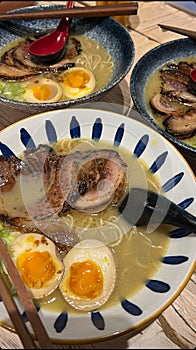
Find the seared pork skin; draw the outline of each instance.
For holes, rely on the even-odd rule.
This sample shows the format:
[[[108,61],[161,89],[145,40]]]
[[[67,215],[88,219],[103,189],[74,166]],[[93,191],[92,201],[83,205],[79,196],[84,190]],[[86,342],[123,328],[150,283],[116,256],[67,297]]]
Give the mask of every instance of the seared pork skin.
[[[78,171],[77,178],[79,198],[71,199],[71,206],[76,209],[84,212],[95,213],[102,211],[110,204],[114,205],[118,203],[124,194],[126,179],[126,170],[127,166],[118,153],[112,150],[103,150],[88,152],[80,161],[80,167]]]
[[[117,205],[124,196],[127,182],[127,165],[116,151],[106,149],[89,151],[84,153],[77,151],[68,155],[57,155],[52,148],[46,145],[39,145],[37,149],[26,149],[23,155],[25,159],[21,160],[12,155],[8,160],[3,156],[0,157],[0,163],[2,163],[0,177],[0,210],[0,216],[22,232],[41,232],[60,245],[72,246],[76,243],[78,239],[74,228],[68,226],[63,218],[65,213],[71,208],[77,210],[89,213],[95,213],[105,209],[109,205]],[[21,194],[17,194],[17,198],[22,198],[16,202],[10,203],[10,198],[15,195],[16,188],[20,188]],[[7,192],[10,196],[6,197],[3,193]],[[32,196],[28,194],[32,192]]]
[[[157,111],[164,117],[173,114],[171,115],[176,115],[180,113],[181,111],[181,109],[177,106],[173,105],[171,102],[171,100],[168,95],[160,94],[162,93],[158,93],[152,97],[150,103],[154,110]]]
[[[196,133],[196,109],[192,108],[193,109],[190,109],[186,112],[180,115],[174,115],[170,116],[163,121],[163,125],[165,126],[167,132],[173,135],[178,138],[182,139],[189,138],[195,135]]]
[[[0,192],[10,192],[13,188],[15,184],[15,177],[20,174],[28,175],[31,172],[28,165],[22,160],[21,160],[13,155],[7,160],[3,155],[0,155]]]
[[[186,62],[182,61],[177,64],[172,63],[168,64],[166,68],[160,70],[161,84],[160,91],[151,98],[150,104],[155,113],[156,113],[163,118],[163,126],[165,126],[166,131],[177,138],[184,139],[190,138],[196,134],[195,112],[196,104],[196,96],[191,88],[190,79],[190,72],[196,65],[195,63],[189,64]]]
[[[26,38],[13,48],[4,53],[0,60],[0,80],[4,80],[15,81],[21,80],[21,81],[29,79],[42,73],[53,73],[57,72],[62,71],[71,67],[75,65],[69,61],[80,54],[81,48],[80,42],[74,38],[70,38],[67,47],[64,57],[60,61],[53,64],[41,64],[34,61],[33,60],[28,52],[28,48],[32,40]]]

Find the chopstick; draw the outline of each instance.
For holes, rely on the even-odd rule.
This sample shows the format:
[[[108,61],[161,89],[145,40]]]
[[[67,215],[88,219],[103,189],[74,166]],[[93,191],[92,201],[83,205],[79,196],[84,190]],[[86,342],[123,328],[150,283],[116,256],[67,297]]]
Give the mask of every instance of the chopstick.
[[[163,29],[164,29],[180,34],[187,36],[193,39],[196,39],[196,31],[192,31],[190,30],[177,27],[167,25],[163,24],[158,24],[158,26]]]
[[[29,321],[34,331],[36,338],[38,341],[41,348],[46,349],[55,349],[55,347],[50,340],[50,339],[39,316],[36,308],[33,302],[29,292],[25,286],[21,278],[17,269],[14,264],[6,247],[1,237],[0,238],[0,257],[5,266],[14,285],[18,296],[26,312]],[[27,349],[38,349],[34,342],[25,324],[22,324],[23,322],[13,298],[10,293],[1,274],[0,283],[0,294],[3,301],[12,321],[17,332],[20,337],[22,342]]]
[[[16,331],[20,336],[20,338],[25,349],[35,349],[35,345],[32,339],[28,329],[22,319],[18,309],[9,289],[1,273],[0,274],[0,282],[1,298],[5,306],[14,326]]]
[[[96,6],[76,7],[72,9],[67,9],[65,8],[52,10],[34,11],[14,13],[6,13],[0,14],[0,21],[15,20],[31,20],[36,19],[63,18],[68,16],[69,18],[88,17],[104,17],[118,15],[136,15],[138,8],[138,3],[136,2],[130,1],[130,3],[116,4],[106,5],[100,6]]]

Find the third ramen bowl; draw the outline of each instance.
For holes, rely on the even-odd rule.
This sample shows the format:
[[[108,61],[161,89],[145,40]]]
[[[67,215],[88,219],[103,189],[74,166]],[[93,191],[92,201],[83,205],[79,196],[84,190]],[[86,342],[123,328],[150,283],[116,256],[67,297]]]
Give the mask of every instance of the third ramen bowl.
[[[152,126],[157,131],[171,142],[181,151],[184,156],[188,156],[192,161],[193,165],[196,154],[196,142],[195,109],[196,97],[195,92],[191,87],[191,82],[190,73],[196,66],[196,48],[194,39],[184,38],[165,43],[158,46],[148,52],[138,61],[133,70],[130,82],[130,90],[133,101],[138,111],[148,124]]]

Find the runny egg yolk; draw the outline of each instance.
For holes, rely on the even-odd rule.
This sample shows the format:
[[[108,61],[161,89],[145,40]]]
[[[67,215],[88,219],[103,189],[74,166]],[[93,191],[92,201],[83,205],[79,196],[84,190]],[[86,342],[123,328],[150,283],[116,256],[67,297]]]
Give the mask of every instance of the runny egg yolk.
[[[56,268],[52,258],[49,252],[45,251],[41,252],[37,251],[25,251],[25,252],[19,255],[17,261],[17,268],[21,275],[22,279],[26,285],[30,288],[42,288],[54,275],[56,271]]]
[[[109,247],[108,247],[101,241],[94,239],[85,239],[75,244],[65,256],[63,260],[64,266],[64,272],[63,277],[59,285],[60,291],[66,302],[74,308],[83,311],[89,311],[96,310],[106,303],[114,289],[116,278],[116,266],[113,254]]]
[[[47,100],[49,99],[51,94],[50,93],[50,89],[48,85],[42,85],[38,86],[34,86],[32,89],[32,92],[35,98],[41,101]]]
[[[89,82],[90,78],[89,74],[82,70],[76,70],[78,71],[73,71],[68,74],[64,76],[64,82],[70,86],[70,87],[77,88],[85,88],[86,84]]]
[[[44,103],[55,102],[59,101],[62,96],[62,89],[60,85],[58,83],[51,79],[46,78],[42,78],[34,81],[30,83],[28,87],[27,86],[26,91],[23,96],[24,98],[27,102],[38,103]]]
[[[88,95],[94,90],[95,86],[95,78],[92,72],[82,67],[73,67],[64,72],[62,76],[63,80],[62,87],[66,96],[67,97],[71,99],[80,98],[84,96]]]
[[[82,297],[86,297],[92,299],[98,296],[102,293],[103,287],[103,275],[101,269],[96,263],[91,260],[85,260],[87,261],[77,262],[73,263],[70,267],[70,272],[69,287],[72,293],[73,293],[77,296]]]

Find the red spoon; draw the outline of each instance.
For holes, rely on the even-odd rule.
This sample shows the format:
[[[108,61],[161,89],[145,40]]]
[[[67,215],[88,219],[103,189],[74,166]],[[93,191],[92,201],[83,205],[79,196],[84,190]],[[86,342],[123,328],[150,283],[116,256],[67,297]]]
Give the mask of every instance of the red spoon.
[[[36,40],[29,46],[28,51],[33,59],[42,63],[50,62],[54,62],[59,60],[62,58],[65,51],[65,46],[68,36],[70,19],[67,17],[62,19],[56,29],[50,33]],[[69,8],[73,8],[75,1],[68,1],[66,7]]]

